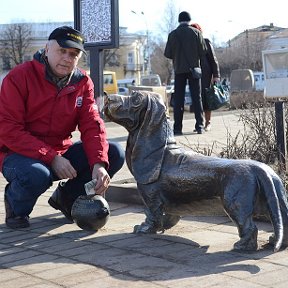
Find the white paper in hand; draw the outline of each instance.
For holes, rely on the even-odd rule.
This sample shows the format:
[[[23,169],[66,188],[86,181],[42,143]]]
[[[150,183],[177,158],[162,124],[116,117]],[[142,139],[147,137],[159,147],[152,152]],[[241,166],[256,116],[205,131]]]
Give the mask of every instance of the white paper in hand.
[[[97,182],[96,179],[94,179],[88,182],[84,185],[85,189],[87,195],[95,195],[96,193],[94,188],[95,188]]]

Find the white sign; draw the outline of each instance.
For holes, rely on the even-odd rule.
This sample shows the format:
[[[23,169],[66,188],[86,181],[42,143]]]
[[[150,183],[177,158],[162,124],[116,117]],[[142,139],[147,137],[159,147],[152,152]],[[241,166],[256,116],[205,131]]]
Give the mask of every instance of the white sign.
[[[271,98],[277,98],[288,97],[288,49],[282,49],[262,51],[263,66],[265,82],[264,97]]]

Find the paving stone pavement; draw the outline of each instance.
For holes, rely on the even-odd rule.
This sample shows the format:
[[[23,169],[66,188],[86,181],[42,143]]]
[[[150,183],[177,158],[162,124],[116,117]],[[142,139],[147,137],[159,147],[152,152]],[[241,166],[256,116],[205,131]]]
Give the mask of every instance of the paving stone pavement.
[[[96,233],[81,230],[77,225],[67,223],[61,214],[46,203],[57,183],[40,197],[31,215],[31,226],[25,229],[11,230],[5,226],[5,216],[3,198],[6,183],[1,174],[0,179],[0,245],[0,288],[7,288],[51,288],[62,287],[93,288],[97,287],[154,288],[169,287],[173,288],[198,287],[220,287],[224,288],[243,287],[271,287],[286,288],[288,284],[288,255],[286,250],[275,253],[266,245],[269,237],[273,231],[270,223],[257,221],[259,250],[253,253],[239,253],[232,250],[233,243],[239,240],[236,227],[223,212],[220,201],[217,199],[195,202],[195,210],[192,216],[182,218],[178,224],[163,234],[151,235],[136,235],[132,233],[134,225],[141,223],[145,219],[142,205],[137,194],[137,190],[131,175],[126,166],[114,178],[107,194],[111,211],[111,215],[106,225]],[[221,111],[213,113],[212,131],[202,135],[190,133],[194,128],[193,116],[187,115],[184,124],[184,135],[176,139],[184,145],[212,145],[213,141],[220,147],[226,143],[226,132],[236,133],[241,129],[236,112]],[[113,123],[107,122],[108,138],[123,143],[124,148],[127,135],[124,129]]]

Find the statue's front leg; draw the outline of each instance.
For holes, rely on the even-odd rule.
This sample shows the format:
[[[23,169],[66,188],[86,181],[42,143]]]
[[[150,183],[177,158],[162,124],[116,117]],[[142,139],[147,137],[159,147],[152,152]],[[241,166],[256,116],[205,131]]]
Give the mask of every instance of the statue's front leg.
[[[138,185],[138,190],[144,202],[145,206],[144,210],[146,217],[145,221],[139,225],[134,225],[134,233],[142,233],[147,234],[156,233],[160,231],[162,232],[164,231],[163,224],[163,204],[161,200],[160,193],[155,188],[153,184],[143,185],[144,184]]]

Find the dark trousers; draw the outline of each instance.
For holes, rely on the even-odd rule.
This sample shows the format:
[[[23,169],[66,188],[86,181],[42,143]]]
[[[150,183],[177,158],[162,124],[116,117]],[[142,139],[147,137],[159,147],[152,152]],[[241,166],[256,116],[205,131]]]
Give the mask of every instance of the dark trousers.
[[[2,174],[8,182],[5,189],[5,194],[10,205],[13,211],[16,216],[27,216],[31,213],[36,202],[39,196],[45,192],[48,188],[52,186],[53,182],[59,180],[50,167],[38,160],[26,157],[16,153],[9,155],[4,159]],[[65,191],[73,201],[80,195],[84,195],[85,191],[84,184],[92,179],[92,173],[85,153],[83,147],[82,142],[79,141],[72,145],[63,156],[70,161],[72,165],[77,172],[77,177],[73,179],[69,179],[65,184]],[[108,171],[111,178],[124,164],[125,158],[125,150],[117,143],[109,142],[109,149],[108,153],[110,165]]]
[[[193,104],[196,123],[195,124],[195,129],[198,131],[204,128],[203,122],[203,109],[201,95],[201,80],[193,78],[191,73],[182,73],[180,74],[175,74],[174,87],[175,91],[174,98],[174,106],[173,110],[174,116],[174,131],[178,132],[182,132],[183,124],[182,125],[183,120],[184,108],[185,92],[185,88],[188,80],[189,88]]]

